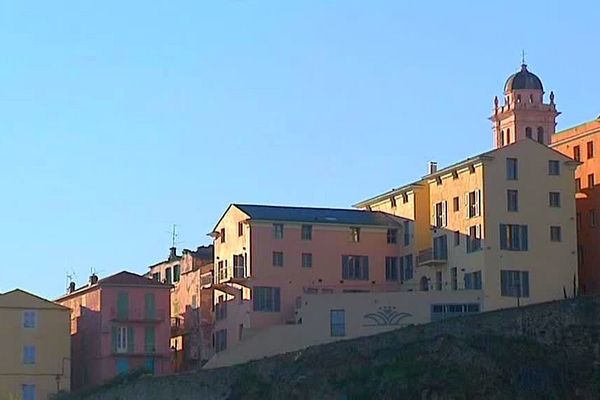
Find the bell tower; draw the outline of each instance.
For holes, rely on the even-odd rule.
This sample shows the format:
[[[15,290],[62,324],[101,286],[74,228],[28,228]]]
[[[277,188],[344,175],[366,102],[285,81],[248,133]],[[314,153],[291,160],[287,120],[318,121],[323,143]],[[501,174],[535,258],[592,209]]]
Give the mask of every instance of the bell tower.
[[[495,148],[502,147],[526,138],[546,145],[550,143],[551,135],[555,133],[556,123],[556,117],[561,113],[556,111],[554,93],[550,92],[549,103],[544,103],[544,92],[541,80],[534,74],[529,72],[523,58],[520,71],[510,76],[505,83],[503,105],[496,95],[494,99],[493,115],[489,118],[493,122],[494,140]]]

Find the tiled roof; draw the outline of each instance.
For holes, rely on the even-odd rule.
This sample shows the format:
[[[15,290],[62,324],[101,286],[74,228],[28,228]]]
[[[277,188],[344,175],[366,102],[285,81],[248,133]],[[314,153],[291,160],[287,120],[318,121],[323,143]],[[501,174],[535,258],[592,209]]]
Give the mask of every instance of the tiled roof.
[[[400,225],[400,219],[392,215],[381,212],[375,212],[351,209],[322,208],[308,207],[299,207],[277,206],[261,205],[233,204],[235,206],[255,220],[282,221],[316,223],[323,223],[357,225],[390,226]]]
[[[143,276],[125,271],[121,272],[113,275],[99,280],[98,285],[108,284],[113,285],[130,285],[153,286],[169,286]]]

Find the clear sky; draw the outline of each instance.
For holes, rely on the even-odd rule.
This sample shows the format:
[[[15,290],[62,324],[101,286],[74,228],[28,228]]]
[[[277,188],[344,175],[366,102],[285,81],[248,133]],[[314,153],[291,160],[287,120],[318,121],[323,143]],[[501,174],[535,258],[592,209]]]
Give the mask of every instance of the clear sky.
[[[138,272],[168,256],[171,223],[179,226],[179,247],[193,248],[210,242],[207,234],[230,202],[344,207],[424,175],[428,160],[436,160],[443,166],[492,148],[490,116],[493,96],[501,94],[505,79],[519,68],[521,51],[524,47],[530,70],[540,76],[547,90],[556,93],[560,130],[600,115],[598,2],[520,1],[324,1],[24,1],[0,0],[0,164],[2,191],[0,198],[0,292],[19,287],[52,298],[64,293],[67,272],[75,271],[78,285],[84,283],[92,268],[103,276],[126,269]]]

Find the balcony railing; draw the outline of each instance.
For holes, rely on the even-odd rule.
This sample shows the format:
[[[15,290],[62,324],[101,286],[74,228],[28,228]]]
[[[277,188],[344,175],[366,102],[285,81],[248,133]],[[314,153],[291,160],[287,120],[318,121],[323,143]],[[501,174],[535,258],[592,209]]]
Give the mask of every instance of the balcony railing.
[[[171,330],[171,336],[180,336],[184,334],[185,332],[185,324],[183,318],[177,317],[171,317],[171,324],[170,322]]]
[[[436,251],[432,248],[427,248],[427,249],[419,251],[417,258],[417,264],[420,266],[436,266],[443,265],[447,263],[447,253],[440,251]]]
[[[115,307],[111,307],[109,315],[109,319],[114,321],[131,322],[148,322],[146,323],[159,322],[165,320],[167,314],[166,314],[165,310],[159,309],[160,310],[155,309],[135,308],[131,308],[123,310],[119,310]]]

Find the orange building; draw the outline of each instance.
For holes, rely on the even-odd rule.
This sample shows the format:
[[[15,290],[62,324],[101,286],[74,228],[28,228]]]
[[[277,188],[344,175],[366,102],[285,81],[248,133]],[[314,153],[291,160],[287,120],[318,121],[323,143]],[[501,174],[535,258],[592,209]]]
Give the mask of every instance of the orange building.
[[[556,133],[552,137],[551,147],[582,163],[576,171],[576,207],[577,211],[578,263],[580,290],[587,294],[600,292],[600,231],[597,221],[597,215],[600,211],[600,190],[595,180],[600,180],[600,157],[595,154],[600,141],[600,117],[596,119]]]

